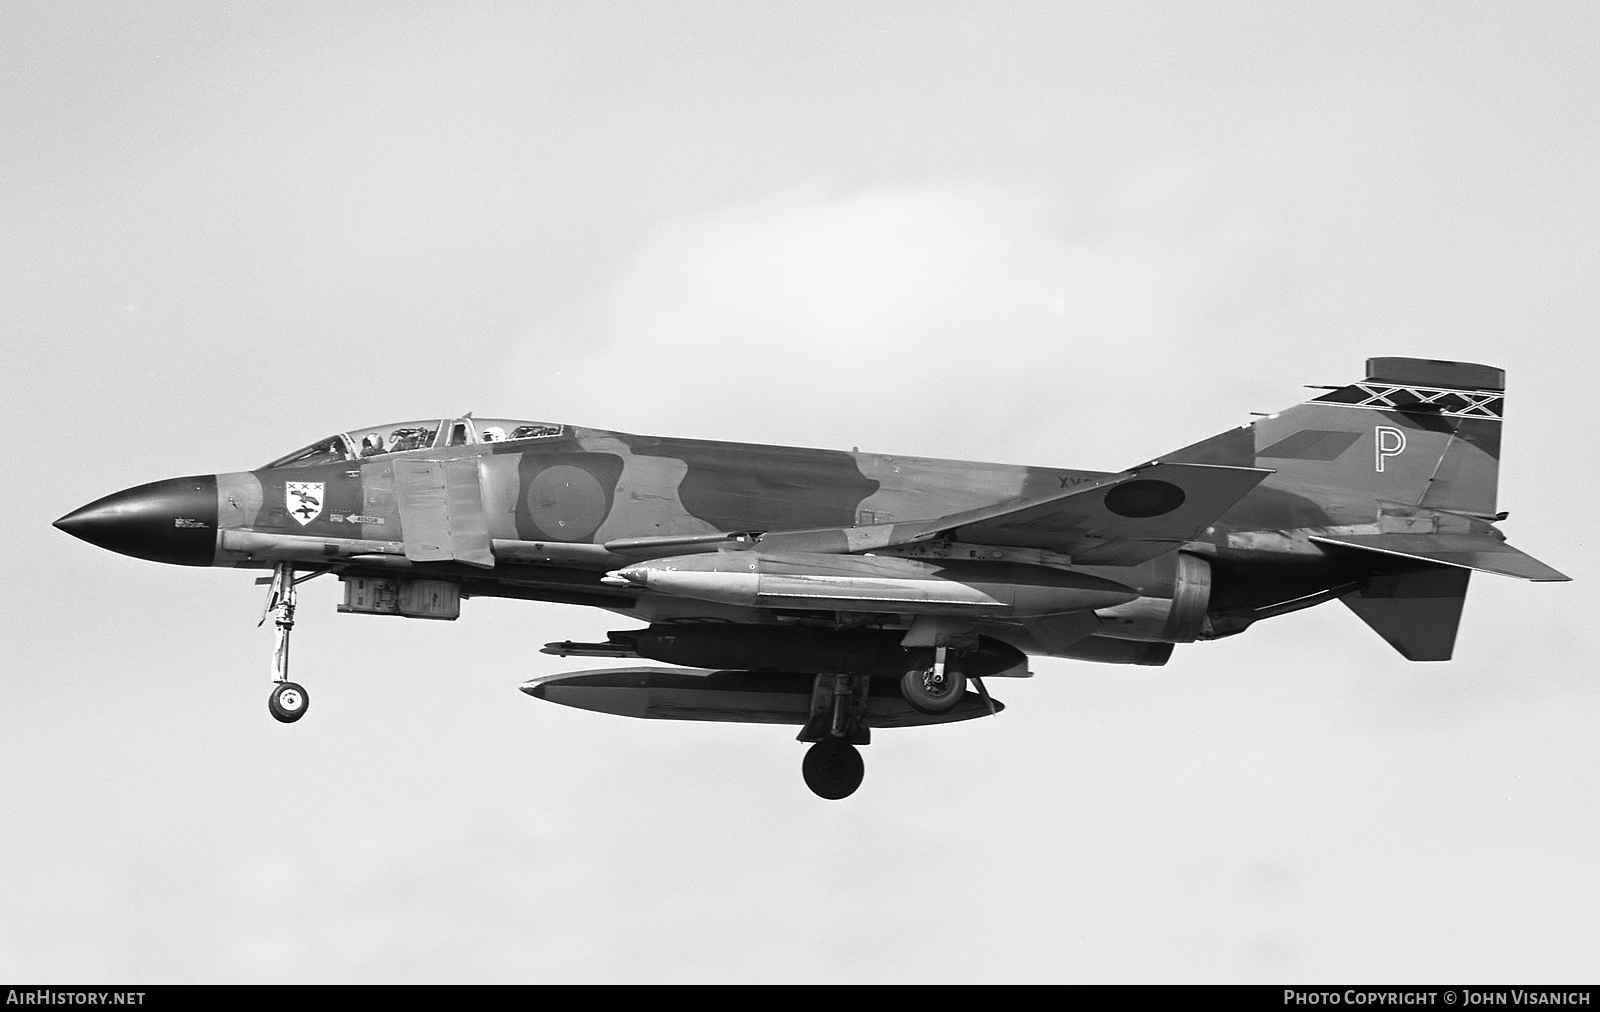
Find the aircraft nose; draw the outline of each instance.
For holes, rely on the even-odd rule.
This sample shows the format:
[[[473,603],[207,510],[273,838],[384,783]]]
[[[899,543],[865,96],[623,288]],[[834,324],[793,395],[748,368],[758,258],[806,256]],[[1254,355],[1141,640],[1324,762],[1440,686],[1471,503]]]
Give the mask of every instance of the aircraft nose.
[[[208,566],[213,563],[216,545],[218,512],[216,475],[204,475],[169,479],[127,489],[87,504],[55,521],[54,526],[89,543],[118,553],[144,559],[181,565]]]

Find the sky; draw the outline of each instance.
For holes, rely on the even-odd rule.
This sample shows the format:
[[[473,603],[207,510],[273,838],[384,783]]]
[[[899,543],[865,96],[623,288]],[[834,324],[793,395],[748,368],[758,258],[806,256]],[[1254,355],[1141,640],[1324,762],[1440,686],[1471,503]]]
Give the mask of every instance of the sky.
[[[20,448],[1,474],[0,979],[33,982],[897,981],[1591,983],[1600,973],[1600,758],[1593,446],[1581,409],[1600,363],[1600,100],[1600,16],[1584,4],[1025,3],[145,4],[9,3],[0,14],[0,374]],[[335,614],[339,585],[323,578],[303,587],[293,666],[313,701],[303,722],[279,726],[266,712],[272,637],[251,572],[176,568],[115,556],[50,529],[50,520],[112,491],[176,475],[247,469],[336,430],[470,411],[648,433],[1115,470],[1304,399],[1303,384],[1351,382],[1382,354],[1486,362],[1509,372],[1500,506],[1511,542],[1576,578],[1568,585],[1474,577],[1453,662],[1410,664],[1338,604],[1275,619],[1228,640],[1182,646],[1162,669],[1035,659],[1033,679],[995,684],[999,718],[875,734],[860,792],[828,804],[803,788],[800,746],[785,728],[625,720],[526,698],[519,682],[574,666],[536,648],[633,625],[597,610],[475,598],[455,624]]]

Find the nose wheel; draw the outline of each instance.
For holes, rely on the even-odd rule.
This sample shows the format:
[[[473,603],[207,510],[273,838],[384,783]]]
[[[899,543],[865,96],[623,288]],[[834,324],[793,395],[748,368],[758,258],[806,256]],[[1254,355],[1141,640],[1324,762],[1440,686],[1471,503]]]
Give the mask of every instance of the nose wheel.
[[[263,624],[268,614],[273,614],[275,626],[275,641],[272,665],[272,673],[275,684],[269,696],[268,705],[270,714],[281,723],[292,723],[303,717],[309,706],[309,695],[303,686],[289,680],[289,656],[290,636],[294,623],[297,584],[320,574],[316,572],[296,580],[293,565],[281,563],[274,568],[267,604],[261,619]]]
[[[305,689],[297,683],[285,681],[275,686],[269,696],[269,710],[274,718],[283,723],[292,723],[300,719],[309,707],[309,696]]]

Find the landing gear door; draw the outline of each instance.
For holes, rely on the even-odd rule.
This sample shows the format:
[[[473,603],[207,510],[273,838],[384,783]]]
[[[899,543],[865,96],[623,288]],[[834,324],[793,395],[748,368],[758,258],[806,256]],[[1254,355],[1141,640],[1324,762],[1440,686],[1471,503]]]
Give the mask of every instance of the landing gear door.
[[[393,460],[396,501],[402,524],[406,557],[415,562],[455,561],[491,569],[494,561],[481,498],[476,458],[465,457],[446,460]]]

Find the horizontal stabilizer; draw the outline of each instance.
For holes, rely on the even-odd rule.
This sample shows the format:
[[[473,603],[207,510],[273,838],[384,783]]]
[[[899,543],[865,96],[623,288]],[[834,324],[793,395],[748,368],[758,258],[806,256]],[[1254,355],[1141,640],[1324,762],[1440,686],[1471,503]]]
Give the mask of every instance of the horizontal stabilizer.
[[[804,725],[811,719],[814,675],[799,673],[630,666],[541,676],[521,684],[523,693],[570,707],[639,718]],[[997,699],[991,709],[977,693],[968,692],[948,711],[929,715],[913,708],[900,694],[897,678],[872,677],[863,724],[877,728],[905,727],[961,721],[989,715],[1005,708]]]
[[[1485,534],[1394,534],[1314,536],[1310,540],[1323,544],[1407,558],[1538,582],[1568,581],[1570,578],[1504,542]]]

